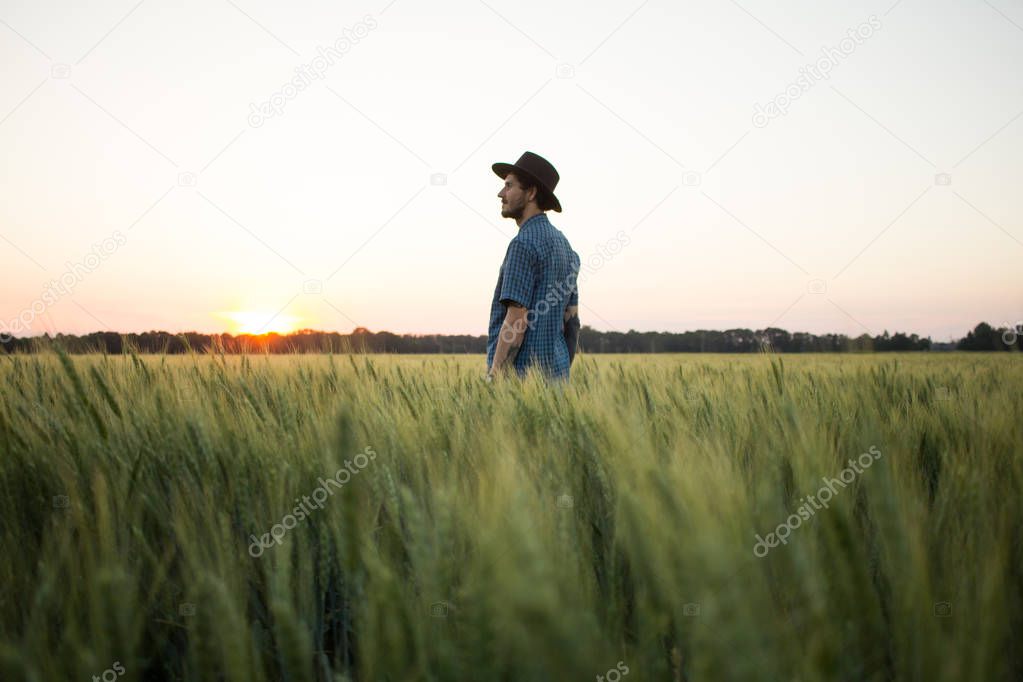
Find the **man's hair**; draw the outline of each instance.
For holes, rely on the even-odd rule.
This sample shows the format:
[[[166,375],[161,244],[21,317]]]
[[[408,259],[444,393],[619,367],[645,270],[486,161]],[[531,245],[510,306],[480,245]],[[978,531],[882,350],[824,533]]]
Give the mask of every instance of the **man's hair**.
[[[532,188],[536,188],[537,192],[535,200],[540,210],[544,211],[553,210],[554,204],[550,194],[535,178],[525,173],[512,171],[509,175],[513,175],[516,179],[523,190],[527,192]]]

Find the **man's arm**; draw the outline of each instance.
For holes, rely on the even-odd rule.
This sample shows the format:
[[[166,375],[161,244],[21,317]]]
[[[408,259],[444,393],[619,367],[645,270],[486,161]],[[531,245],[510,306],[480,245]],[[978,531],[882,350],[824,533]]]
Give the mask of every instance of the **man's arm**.
[[[569,359],[570,366],[576,354],[580,324],[578,313],[578,306],[573,305],[565,307],[563,333],[568,347]]]
[[[491,368],[487,374],[491,375],[500,374],[509,366],[513,365],[523,342],[527,326],[526,316],[527,308],[513,301],[509,301],[506,310],[506,315],[501,328]]]

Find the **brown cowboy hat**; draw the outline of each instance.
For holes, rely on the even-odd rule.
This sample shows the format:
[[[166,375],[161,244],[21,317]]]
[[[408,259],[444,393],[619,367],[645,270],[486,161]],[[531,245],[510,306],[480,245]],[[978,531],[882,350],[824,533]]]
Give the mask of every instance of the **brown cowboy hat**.
[[[510,173],[527,176],[536,181],[538,185],[542,187],[550,197],[554,212],[561,212],[562,208],[560,202],[554,194],[554,190],[559,180],[559,174],[551,163],[539,155],[525,151],[515,164],[501,163],[493,164],[492,169],[502,180]]]

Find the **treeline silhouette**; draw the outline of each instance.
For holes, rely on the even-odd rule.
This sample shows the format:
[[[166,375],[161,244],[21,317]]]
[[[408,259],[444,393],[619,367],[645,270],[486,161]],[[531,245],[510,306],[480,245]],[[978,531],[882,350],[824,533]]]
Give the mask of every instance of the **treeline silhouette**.
[[[121,353],[127,351],[176,354],[188,352],[271,353],[371,352],[376,353],[486,353],[487,337],[467,335],[399,335],[384,331],[375,333],[359,326],[349,334],[304,329],[285,335],[274,333],[259,335],[204,334],[192,332],[174,334],[161,331],[134,333],[97,332],[80,336],[63,334],[21,338],[5,337],[0,350],[7,353],[32,353],[57,345],[71,353]],[[1012,327],[996,328],[982,322],[957,342],[940,343],[912,334],[899,333],[850,337],[840,334],[816,335],[770,327],[762,330],[732,329],[723,331],[703,330],[681,332],[599,331],[587,326],[581,328],[579,345],[582,353],[640,353],[685,352],[744,353],[766,350],[785,353],[812,352],[860,352],[958,350],[987,351],[1023,349],[1023,329]]]

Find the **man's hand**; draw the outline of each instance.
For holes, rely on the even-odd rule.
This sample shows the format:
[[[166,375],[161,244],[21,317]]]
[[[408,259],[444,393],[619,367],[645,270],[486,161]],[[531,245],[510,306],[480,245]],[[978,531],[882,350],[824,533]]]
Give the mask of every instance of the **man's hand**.
[[[506,316],[501,328],[491,369],[489,375],[500,375],[513,365],[520,349],[525,335],[527,326],[526,315],[527,311],[525,307],[513,301],[509,301],[506,310]]]
[[[567,306],[564,313],[564,326],[563,331],[569,355],[569,364],[570,366],[576,355],[580,325],[578,313],[578,306]]]

